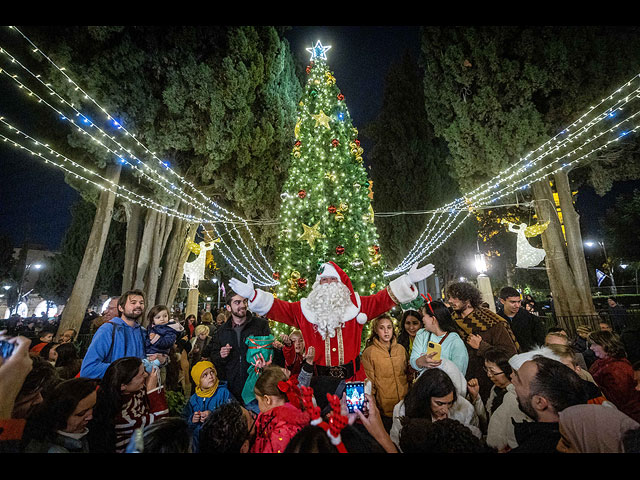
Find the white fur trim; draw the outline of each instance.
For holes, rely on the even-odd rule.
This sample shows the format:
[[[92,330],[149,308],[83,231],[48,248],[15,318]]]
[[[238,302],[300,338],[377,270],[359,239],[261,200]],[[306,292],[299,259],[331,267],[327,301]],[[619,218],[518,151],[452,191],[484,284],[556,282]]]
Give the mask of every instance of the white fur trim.
[[[272,294],[256,288],[256,294],[254,299],[248,303],[249,309],[253,312],[259,315],[265,315],[272,307],[274,302],[274,298]]]
[[[360,297],[357,293],[354,293],[357,304],[356,305],[352,304],[346,309],[342,319],[343,324],[348,321],[352,320],[360,315],[365,315],[364,313],[360,313],[361,302]],[[300,303],[302,312],[306,320],[315,325],[316,323],[315,314],[311,310],[308,305],[308,299],[305,297],[300,299]]]
[[[316,281],[318,281],[322,278],[334,277],[340,280],[340,276],[337,271],[333,265],[329,263],[325,263],[324,266],[322,273],[317,275],[316,277]]]
[[[405,274],[393,280],[388,284],[393,294],[397,298],[398,302],[402,304],[407,303],[413,300],[417,297],[418,293],[417,289],[414,285],[409,279],[408,275]]]
[[[365,313],[361,312],[356,317],[356,321],[360,324],[364,324],[367,322],[368,318],[368,317]]]

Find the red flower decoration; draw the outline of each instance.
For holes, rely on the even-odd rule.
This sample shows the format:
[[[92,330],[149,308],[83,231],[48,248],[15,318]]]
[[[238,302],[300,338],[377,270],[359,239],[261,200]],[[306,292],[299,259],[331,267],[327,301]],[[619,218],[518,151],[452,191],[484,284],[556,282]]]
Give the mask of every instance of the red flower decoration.
[[[339,101],[345,100],[344,99],[344,95],[340,93],[337,97]]]
[[[345,250],[346,249],[342,246],[340,245],[335,248],[336,254],[340,255],[344,254]]]
[[[337,139],[333,139],[332,141],[332,145],[335,147],[337,147],[339,145],[339,141]]]
[[[301,145],[301,141],[299,140],[294,143],[295,146],[299,146]]]
[[[280,273],[276,271],[275,273],[274,271],[272,275],[274,279],[278,280],[280,277]]]
[[[329,213],[334,214],[336,213],[337,209],[334,205],[330,205],[328,208]]]
[[[307,279],[305,278],[300,278],[297,283],[299,288],[302,289],[306,288],[307,284]]]
[[[360,142],[357,138],[355,141],[355,144],[358,146],[360,146]]]
[[[304,199],[306,196],[306,191],[304,190],[300,190],[298,193],[299,198]]]
[[[306,73],[309,74],[311,70],[311,66],[307,66],[306,69]]]

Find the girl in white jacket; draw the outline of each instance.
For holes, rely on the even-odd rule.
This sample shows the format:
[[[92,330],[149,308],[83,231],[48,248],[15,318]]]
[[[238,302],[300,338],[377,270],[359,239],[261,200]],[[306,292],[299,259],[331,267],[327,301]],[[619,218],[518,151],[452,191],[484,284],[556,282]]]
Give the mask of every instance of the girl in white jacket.
[[[450,360],[442,358],[442,363],[438,367],[425,370],[411,387],[405,398],[394,407],[393,416],[393,422],[390,434],[392,440],[400,450],[401,420],[403,416],[429,418],[433,421],[437,421],[443,418],[449,418],[457,420],[471,430],[480,439],[482,435],[479,426],[479,421],[473,406],[466,398],[467,388],[466,380],[456,365]]]

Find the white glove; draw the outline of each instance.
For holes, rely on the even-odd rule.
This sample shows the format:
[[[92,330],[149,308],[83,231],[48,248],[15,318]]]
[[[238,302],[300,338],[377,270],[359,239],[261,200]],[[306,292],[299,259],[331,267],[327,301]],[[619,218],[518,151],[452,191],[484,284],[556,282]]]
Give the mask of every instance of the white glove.
[[[407,275],[412,283],[415,284],[427,278],[433,274],[434,270],[434,264],[428,264],[418,269],[418,262],[416,262],[411,268]]]
[[[245,298],[250,299],[254,296],[255,290],[250,276],[247,276],[247,283],[243,283],[235,278],[231,278],[229,282],[230,288],[237,294]]]

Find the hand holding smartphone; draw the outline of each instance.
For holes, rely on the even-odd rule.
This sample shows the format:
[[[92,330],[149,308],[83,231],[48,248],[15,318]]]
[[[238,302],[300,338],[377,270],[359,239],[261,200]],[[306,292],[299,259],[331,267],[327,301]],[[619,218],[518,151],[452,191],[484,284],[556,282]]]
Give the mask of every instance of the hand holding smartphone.
[[[366,402],[364,389],[365,387],[364,382],[346,382],[345,387],[346,402],[347,408],[349,413],[353,413],[357,410],[364,411]]]
[[[429,341],[427,345],[427,350],[426,354],[429,355],[433,353],[435,354],[431,359],[431,361],[437,362],[441,360],[441,350],[442,348],[440,344],[435,342]]]

